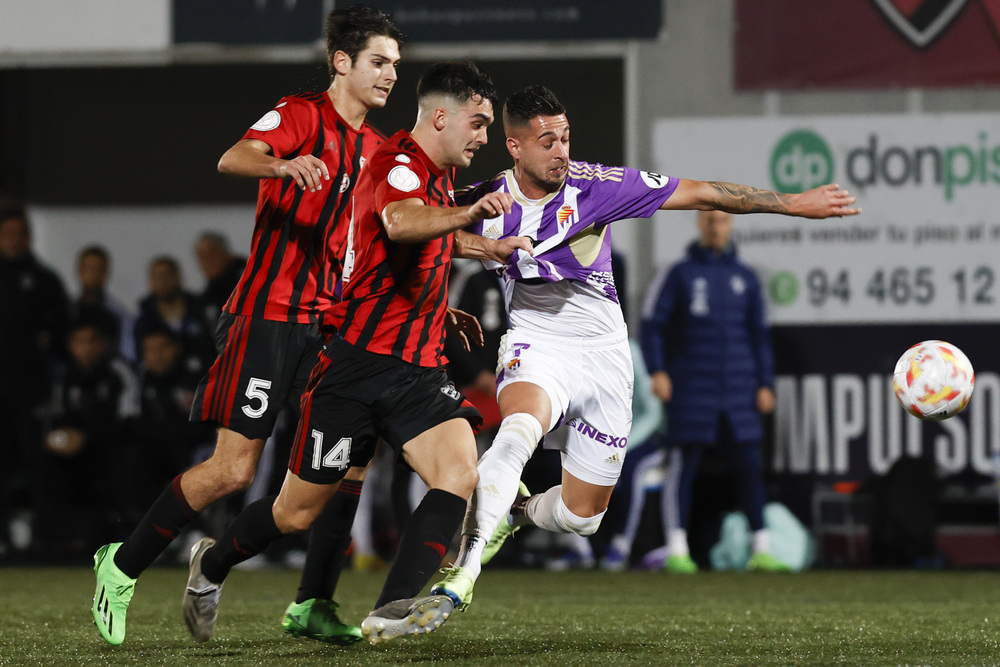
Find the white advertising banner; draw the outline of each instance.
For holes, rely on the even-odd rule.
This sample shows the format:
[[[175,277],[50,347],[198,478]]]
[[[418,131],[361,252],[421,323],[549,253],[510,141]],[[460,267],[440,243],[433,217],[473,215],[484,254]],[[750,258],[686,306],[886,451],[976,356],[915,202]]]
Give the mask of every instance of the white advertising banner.
[[[856,195],[863,214],[845,219],[811,220],[774,215],[738,216],[733,233],[742,259],[758,269],[768,298],[771,324],[837,324],[1000,321],[1000,114],[986,114],[923,114],[786,117],[762,119],[660,119],[654,124],[655,170],[675,177],[740,183],[787,192],[799,192],[833,181]],[[657,264],[664,266],[678,260],[695,235],[694,214],[660,212],[654,225]]]

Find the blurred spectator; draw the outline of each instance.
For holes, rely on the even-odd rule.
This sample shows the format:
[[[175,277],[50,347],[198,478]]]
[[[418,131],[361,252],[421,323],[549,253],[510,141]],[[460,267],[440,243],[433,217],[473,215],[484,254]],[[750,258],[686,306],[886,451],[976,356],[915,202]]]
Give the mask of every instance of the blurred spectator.
[[[108,345],[101,330],[92,323],[80,322],[72,324],[67,342],[68,356],[64,371],[53,386],[51,427],[43,441],[39,462],[39,485],[34,526],[35,546],[46,553],[75,554],[89,553],[108,538],[123,500],[121,479],[131,473],[118,467],[123,452],[128,445],[134,418],[138,416],[138,382],[132,370],[124,360],[108,352]]]
[[[220,313],[238,282],[246,265],[247,258],[236,256],[231,252],[227,238],[218,232],[206,232],[200,235],[195,245],[195,253],[201,270],[206,280],[206,286],[200,298],[207,329],[210,333],[215,331]]]
[[[760,415],[773,411],[773,358],[759,281],[752,269],[737,260],[735,247],[730,243],[732,216],[720,211],[703,211],[697,216],[700,239],[689,246],[686,258],[672,267],[663,281],[652,285],[645,307],[641,330],[642,352],[651,375],[653,393],[667,405],[667,442],[676,448],[664,492],[667,496],[665,521],[669,524],[667,570],[687,574],[698,569],[690,553],[687,533],[693,485],[705,449],[715,448],[728,459],[736,477],[739,501],[753,531],[753,555],[750,560],[750,569],[779,570],[789,569],[771,554],[770,537],[763,520],[765,497],[761,456],[763,430]]]
[[[140,301],[138,317],[135,328],[135,340],[140,341],[148,330],[165,327],[173,331],[181,342],[184,356],[196,355],[205,365],[215,359],[215,353],[210,332],[204,321],[199,299],[193,294],[183,289],[179,265],[173,257],[161,256],[151,260],[149,271],[150,294]]]
[[[77,272],[80,283],[80,296],[70,304],[70,318],[79,321],[88,321],[94,324],[101,330],[111,349],[132,362],[136,362],[136,347],[133,338],[135,318],[129,311],[106,291],[110,275],[110,255],[104,247],[97,245],[85,247],[78,255]]]
[[[132,524],[137,522],[165,485],[173,478],[176,470],[184,469],[193,464],[196,452],[203,446],[210,448],[214,445],[215,427],[201,422],[192,422],[188,419],[196,388],[206,368],[197,356],[191,355],[185,357],[182,345],[176,334],[167,327],[155,327],[145,331],[138,344],[142,352],[140,387],[141,418],[136,425],[136,447],[128,454],[132,462],[128,467],[135,472],[130,478],[135,488],[128,495],[129,501],[127,517]]]
[[[6,541],[11,510],[16,504],[27,508],[31,503],[28,494],[33,485],[28,471],[34,470],[41,436],[41,417],[48,399],[51,385],[51,354],[54,349],[61,349],[66,325],[67,299],[62,283],[54,272],[40,263],[31,252],[31,231],[25,211],[15,207],[0,209],[0,351],[0,435],[0,536],[0,549]]]

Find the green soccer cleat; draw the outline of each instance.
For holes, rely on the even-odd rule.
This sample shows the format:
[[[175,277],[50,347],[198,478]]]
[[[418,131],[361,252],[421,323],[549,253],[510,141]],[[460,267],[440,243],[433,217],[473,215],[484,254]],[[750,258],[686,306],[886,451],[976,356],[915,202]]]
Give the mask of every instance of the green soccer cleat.
[[[114,564],[114,555],[123,544],[119,542],[102,546],[94,555],[94,569],[96,580],[96,586],[92,609],[93,618],[101,636],[112,645],[119,645],[123,643],[126,632],[126,617],[128,606],[133,595],[136,579],[127,576]]]
[[[371,612],[362,622],[361,632],[371,645],[403,636],[430,633],[440,627],[449,617],[454,609],[451,598],[442,595],[407,599],[391,602]]]
[[[791,567],[781,561],[770,553],[764,552],[753,554],[748,564],[748,569],[752,571],[775,572],[791,572]]]
[[[291,602],[282,619],[282,626],[286,632],[296,637],[303,637],[341,646],[348,646],[362,640],[361,628],[343,623],[336,613],[338,604],[331,600],[313,598],[302,603]]]
[[[697,565],[689,555],[672,555],[667,558],[664,568],[670,573],[679,574],[692,574],[696,573],[700,570]]]
[[[430,590],[430,595],[445,595],[451,599],[456,609],[464,612],[472,602],[475,578],[471,576],[465,568],[452,566],[439,570],[446,575],[442,580],[434,584]]]
[[[481,557],[481,564],[485,565],[493,558],[507,539],[509,537],[519,530],[520,526],[515,526],[509,516],[501,518],[492,536],[483,549]],[[527,500],[531,495],[524,483],[519,483],[518,495],[512,507],[512,510],[521,509]]]

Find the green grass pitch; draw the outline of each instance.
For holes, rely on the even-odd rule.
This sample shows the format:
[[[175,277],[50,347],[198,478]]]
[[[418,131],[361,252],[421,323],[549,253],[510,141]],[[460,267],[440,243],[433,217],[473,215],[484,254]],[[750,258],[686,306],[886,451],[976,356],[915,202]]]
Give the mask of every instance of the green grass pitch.
[[[215,639],[206,644],[193,644],[184,627],[179,607],[186,571],[154,568],[141,577],[128,615],[128,637],[120,648],[104,644],[93,627],[89,609],[94,587],[92,570],[81,568],[0,568],[0,665],[386,665],[432,663],[502,667],[538,665],[1000,665],[1000,574],[992,572],[893,572],[821,571],[793,575],[710,573],[677,577],[659,573],[547,572],[487,570],[477,586],[475,602],[467,613],[457,613],[434,634],[404,638],[376,646],[360,644],[345,649],[283,635],[278,620],[297,587],[298,571],[233,572],[223,593]],[[378,594],[384,575],[349,572],[344,575],[338,595],[345,620],[360,622]]]

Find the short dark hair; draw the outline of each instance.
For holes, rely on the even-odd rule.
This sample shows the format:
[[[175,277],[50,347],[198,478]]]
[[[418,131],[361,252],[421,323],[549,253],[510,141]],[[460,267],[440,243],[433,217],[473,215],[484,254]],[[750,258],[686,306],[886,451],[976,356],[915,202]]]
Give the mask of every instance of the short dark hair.
[[[332,10],[328,16],[326,26],[328,69],[332,80],[336,74],[333,62],[333,56],[338,51],[344,51],[351,59],[352,64],[356,62],[358,55],[366,46],[371,37],[380,36],[389,37],[401,45],[405,42],[405,36],[395,25],[388,13],[359,4],[345,8]]]
[[[67,325],[66,332],[67,340],[78,331],[86,329],[91,329],[95,331],[102,340],[107,340],[107,335],[101,326],[99,321],[93,317],[89,316],[79,316],[70,319]]]
[[[543,86],[535,85],[526,88],[509,96],[504,105],[503,112],[504,128],[524,126],[537,116],[554,116],[566,113],[566,109],[551,90]]]
[[[146,327],[142,331],[139,335],[138,340],[140,344],[148,338],[155,336],[162,336],[166,338],[171,342],[177,345],[181,344],[180,336],[168,326],[163,323],[158,322],[156,323],[151,323]]]
[[[78,263],[86,257],[91,256],[97,257],[103,261],[106,265],[110,263],[110,255],[107,249],[103,246],[95,244],[86,247],[81,250],[78,256]]]
[[[149,269],[151,269],[157,265],[165,265],[171,268],[176,273],[180,274],[180,266],[178,261],[174,257],[167,255],[160,255],[153,258],[149,263]]]
[[[230,249],[228,238],[220,232],[214,231],[207,231],[200,234],[198,238],[199,242],[205,241],[214,245],[218,248],[228,253]]]
[[[496,89],[489,75],[470,60],[441,62],[433,65],[421,76],[417,86],[417,95],[418,101],[431,94],[443,94],[463,103],[476,96],[489,100],[495,108],[498,98]]]

